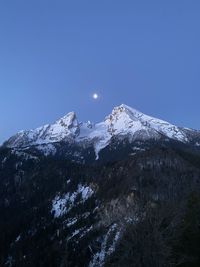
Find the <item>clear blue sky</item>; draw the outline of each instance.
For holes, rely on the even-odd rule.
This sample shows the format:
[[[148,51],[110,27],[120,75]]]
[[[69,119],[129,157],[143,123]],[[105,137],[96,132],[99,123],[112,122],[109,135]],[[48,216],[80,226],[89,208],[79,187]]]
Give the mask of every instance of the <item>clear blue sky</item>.
[[[112,110],[113,106],[124,103],[136,108],[143,112],[169,121],[178,125],[200,129],[200,0],[171,0],[165,1],[103,0],[99,1],[75,0],[19,0],[15,1],[1,0],[0,5],[0,142],[19,130],[33,128],[53,121],[70,111],[75,111],[80,121],[90,120],[95,121],[101,120]],[[95,91],[102,95],[98,101],[93,101],[89,95]]]

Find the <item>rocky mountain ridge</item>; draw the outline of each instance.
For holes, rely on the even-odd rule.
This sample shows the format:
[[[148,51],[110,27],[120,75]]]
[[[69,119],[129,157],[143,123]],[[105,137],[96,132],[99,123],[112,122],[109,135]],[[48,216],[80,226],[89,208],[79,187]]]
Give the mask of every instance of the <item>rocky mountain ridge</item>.
[[[47,125],[28,131],[22,131],[13,136],[4,143],[3,146],[14,148],[27,148],[33,146],[42,151],[46,150],[46,153],[57,153],[54,144],[62,142],[62,143],[73,144],[78,146],[89,147],[89,146],[93,147],[97,160],[99,157],[99,152],[110,144],[113,138],[121,140],[127,138],[132,142],[138,140],[144,141],[149,140],[158,140],[162,138],[169,139],[186,143],[192,143],[197,146],[200,145],[200,132],[186,128],[178,127],[165,121],[148,116],[126,105],[122,104],[112,110],[112,113],[105,118],[104,121],[93,125],[91,122],[83,123],[79,123],[75,113],[71,112],[66,115],[52,124]],[[48,149],[44,150],[47,145]],[[195,142],[193,137],[193,136],[195,136]]]

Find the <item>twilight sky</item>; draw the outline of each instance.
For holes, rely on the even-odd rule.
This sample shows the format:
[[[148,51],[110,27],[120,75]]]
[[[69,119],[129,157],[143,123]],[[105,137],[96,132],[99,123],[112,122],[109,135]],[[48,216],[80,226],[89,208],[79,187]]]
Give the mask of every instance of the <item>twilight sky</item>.
[[[111,111],[114,106],[124,103],[150,115],[167,120],[178,125],[200,129],[200,0],[170,0],[166,1],[154,0],[103,0],[99,1],[75,0],[19,0],[15,1],[3,0],[0,3],[0,142],[22,129],[28,129],[52,122],[70,111],[75,111],[80,121],[100,121]],[[91,98],[92,92],[97,92],[101,97],[96,101]]]

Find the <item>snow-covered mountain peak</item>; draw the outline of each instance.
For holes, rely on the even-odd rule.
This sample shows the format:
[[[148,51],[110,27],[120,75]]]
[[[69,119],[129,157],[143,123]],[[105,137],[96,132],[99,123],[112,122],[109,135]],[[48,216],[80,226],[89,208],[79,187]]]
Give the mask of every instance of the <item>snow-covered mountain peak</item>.
[[[71,111],[73,112],[70,112],[65,115],[61,118],[56,121],[56,123],[65,124],[63,125],[67,126],[73,122],[75,120],[77,120],[75,112]]]
[[[57,125],[56,124],[69,130],[70,129],[74,128],[74,130],[76,130],[79,124],[76,116],[75,112],[69,112],[69,113],[62,117],[61,119],[57,120],[55,124],[53,125]]]
[[[139,111],[128,106],[124,104],[122,104],[119,106],[114,107],[110,115],[108,115],[105,119],[105,121],[116,121],[121,118],[121,119],[135,121],[140,120],[140,118],[144,116],[148,117],[146,115]]]
[[[61,141],[66,138],[74,138],[79,132],[79,125],[75,112],[69,112],[69,113],[65,115],[65,116],[58,120],[53,124],[51,124],[46,132],[48,139],[52,139],[57,142]]]
[[[29,131],[21,131],[17,134],[13,136],[7,141],[5,143],[6,146],[11,147],[26,147],[30,146],[46,144],[59,142],[67,140],[71,140],[75,138],[79,133],[79,125],[78,121],[74,112],[70,112],[64,116],[63,117],[52,124],[48,124]]]
[[[126,112],[128,114],[133,114],[131,115],[136,114],[142,114],[141,112],[125,104],[121,104],[121,105],[114,107],[112,113],[115,113],[120,112],[118,113]]]
[[[55,122],[55,123],[46,125],[32,130],[19,132],[4,143],[5,146],[22,148],[32,146],[37,146],[62,142],[71,142],[76,145],[85,147],[88,145],[93,145],[97,158],[99,151],[109,145],[114,137],[118,139],[128,138],[131,142],[135,140],[145,140],[154,139],[158,140],[163,137],[183,142],[189,142],[190,137],[192,130],[185,130],[185,128],[181,128],[162,120],[147,115],[124,104],[121,105],[113,108],[112,112],[102,122],[94,124],[89,121],[85,123],[79,123],[76,116],[75,112],[71,112]]]
[[[145,119],[145,123],[142,119],[145,115],[147,120],[147,116],[137,110],[130,107],[126,105],[122,104],[122,105],[116,107],[112,110],[111,114],[106,117],[104,121],[108,128],[108,131],[113,135],[132,135],[132,136],[140,132],[141,137],[143,136],[144,138],[144,133],[148,131],[152,131],[152,129],[150,129],[149,125]],[[153,129],[154,133],[154,135],[158,133]]]

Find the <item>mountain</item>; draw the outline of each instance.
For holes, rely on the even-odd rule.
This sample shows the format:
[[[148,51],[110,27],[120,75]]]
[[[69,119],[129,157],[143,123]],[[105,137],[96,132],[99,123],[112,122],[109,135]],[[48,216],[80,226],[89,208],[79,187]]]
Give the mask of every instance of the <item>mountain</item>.
[[[112,113],[107,116],[104,121],[93,125],[91,122],[83,123],[79,123],[75,113],[71,112],[53,124],[43,126],[34,130],[26,131],[22,131],[18,133],[5,142],[3,146],[14,148],[26,149],[30,147],[34,147],[39,150],[44,152],[46,154],[56,154],[58,148],[57,143],[63,143],[76,145],[78,147],[92,147],[98,160],[99,156],[99,152],[103,149],[111,144],[113,139],[119,139],[117,140],[128,139],[131,143],[137,140],[141,141],[167,139],[178,141],[199,146],[200,144],[200,132],[189,129],[178,127],[165,121],[148,116],[126,105],[122,104],[112,110]]]
[[[0,266],[11,267],[122,267],[166,267],[170,266],[187,267],[200,266],[200,132],[192,129],[178,127],[169,123],[146,115],[126,105],[121,105],[113,110],[102,122],[95,124],[90,122],[84,123],[79,122],[74,112],[69,113],[54,123],[40,127],[34,130],[20,132],[8,139],[0,148]]]

